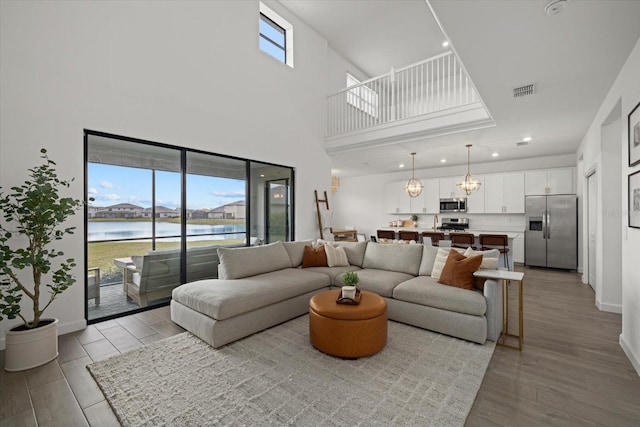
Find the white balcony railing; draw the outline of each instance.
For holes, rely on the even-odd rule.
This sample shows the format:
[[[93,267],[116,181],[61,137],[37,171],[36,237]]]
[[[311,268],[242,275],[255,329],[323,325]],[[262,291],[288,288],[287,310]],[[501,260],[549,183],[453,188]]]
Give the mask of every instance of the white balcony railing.
[[[480,101],[468,76],[453,53],[448,52],[397,70],[392,69],[389,73],[346,88],[328,97],[328,122],[327,137],[334,136],[425,115],[450,108],[474,103]]]

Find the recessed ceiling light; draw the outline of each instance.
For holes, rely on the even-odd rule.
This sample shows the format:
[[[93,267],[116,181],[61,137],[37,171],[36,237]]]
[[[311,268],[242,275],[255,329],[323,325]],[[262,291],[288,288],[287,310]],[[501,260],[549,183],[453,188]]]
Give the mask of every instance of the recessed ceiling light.
[[[260,174],[260,177],[265,177],[265,175],[264,174]]]
[[[444,158],[440,160],[441,163],[445,163],[448,161]]]
[[[499,153],[495,152],[493,154],[492,152],[492,157],[498,157],[499,155]]]
[[[448,41],[444,41],[442,44],[443,47],[447,47],[449,46],[449,42]]]
[[[399,168],[404,168],[405,165],[403,164],[399,164]]]
[[[530,142],[532,139],[532,137],[525,137],[521,140],[525,142]]]

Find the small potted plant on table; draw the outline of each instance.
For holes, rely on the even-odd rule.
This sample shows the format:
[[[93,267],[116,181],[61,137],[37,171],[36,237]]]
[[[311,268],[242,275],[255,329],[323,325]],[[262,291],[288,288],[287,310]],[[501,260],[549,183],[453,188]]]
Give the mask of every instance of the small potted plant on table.
[[[343,273],[342,278],[344,285],[342,288],[342,297],[351,299],[355,301],[356,295],[356,290],[357,290],[356,286],[359,281],[359,278],[356,272],[352,271],[347,272]]]
[[[5,371],[26,370],[46,363],[57,357],[57,333],[58,319],[42,319],[43,313],[60,293],[64,291],[76,281],[71,272],[76,265],[73,259],[63,259],[64,253],[51,247],[51,243],[62,239],[65,234],[72,234],[75,227],[61,228],[62,224],[82,206],[81,200],[59,196],[60,189],[71,186],[69,181],[58,178],[54,162],[47,157],[46,150],[41,149],[43,164],[29,169],[29,177],[21,186],[12,186],[10,194],[4,194],[0,188],[0,320],[20,318],[23,323],[6,331]],[[22,313],[21,300],[25,296],[31,300],[32,311],[30,315]],[[49,297],[45,297],[42,286],[48,288]],[[30,270],[27,275],[22,270]]]
[[[414,214],[412,216],[411,214],[411,219],[413,222],[413,226],[416,227],[418,226],[418,219],[419,219],[418,215]]]

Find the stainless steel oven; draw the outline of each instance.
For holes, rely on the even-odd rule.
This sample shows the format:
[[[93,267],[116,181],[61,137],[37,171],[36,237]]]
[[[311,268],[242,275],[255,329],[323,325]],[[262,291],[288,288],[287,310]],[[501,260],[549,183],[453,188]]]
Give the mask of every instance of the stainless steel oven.
[[[467,212],[467,198],[448,198],[446,199],[440,199],[440,213],[448,213]]]

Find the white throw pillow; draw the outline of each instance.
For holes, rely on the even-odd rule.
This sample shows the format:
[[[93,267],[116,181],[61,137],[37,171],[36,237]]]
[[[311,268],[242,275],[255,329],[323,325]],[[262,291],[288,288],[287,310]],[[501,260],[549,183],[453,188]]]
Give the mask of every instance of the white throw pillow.
[[[431,277],[435,279],[439,279],[450,252],[451,250],[455,250],[461,254],[465,253],[463,249],[453,248],[439,248],[433,266],[431,273]]]
[[[330,242],[325,245],[325,250],[327,258],[327,263],[329,267],[342,266],[349,266],[348,258],[345,251],[343,247],[335,247]]]
[[[483,255],[482,262],[479,269],[490,269],[495,270],[498,266],[499,253],[497,250],[485,251],[475,251],[470,247],[462,254],[466,257],[478,255]],[[492,255],[498,255],[495,257]]]

